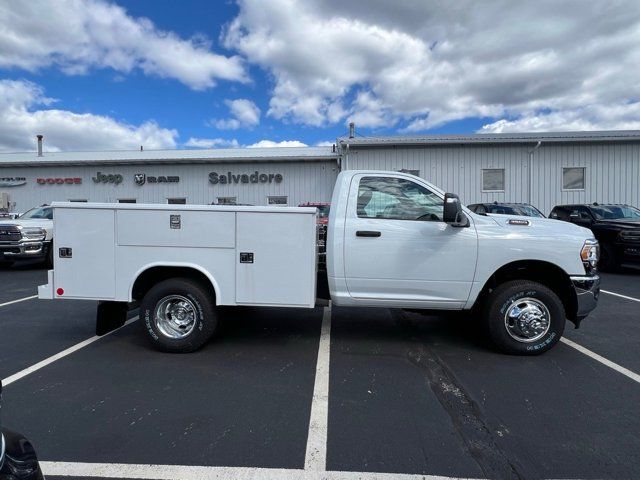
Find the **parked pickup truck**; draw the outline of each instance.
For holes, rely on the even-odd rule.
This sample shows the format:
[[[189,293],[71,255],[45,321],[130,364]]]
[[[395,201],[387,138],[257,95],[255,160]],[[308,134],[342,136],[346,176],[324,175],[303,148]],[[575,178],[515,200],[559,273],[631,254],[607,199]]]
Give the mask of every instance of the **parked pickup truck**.
[[[572,224],[540,218],[474,214],[462,206],[457,196],[444,192],[420,178],[405,173],[372,171],[345,171],[338,176],[333,195],[327,236],[327,271],[330,299],[339,306],[396,307],[409,309],[473,311],[497,347],[508,354],[536,355],[553,347],[562,336],[566,319],[578,324],[597,304],[600,279],[596,272],[598,245],[589,230]],[[221,206],[54,203],[56,247],[53,270],[48,271],[48,284],[39,287],[40,299],[77,299],[98,300],[98,334],[124,323],[128,308],[139,301],[141,323],[150,341],[161,350],[186,353],[202,347],[217,330],[220,306],[315,307],[317,300],[316,208]]]
[[[53,209],[49,206],[45,205],[40,207],[36,207],[24,213],[17,219],[0,219],[0,263],[12,263],[18,260],[33,259],[42,260],[49,269],[53,266],[53,253],[52,249],[53,229]]]

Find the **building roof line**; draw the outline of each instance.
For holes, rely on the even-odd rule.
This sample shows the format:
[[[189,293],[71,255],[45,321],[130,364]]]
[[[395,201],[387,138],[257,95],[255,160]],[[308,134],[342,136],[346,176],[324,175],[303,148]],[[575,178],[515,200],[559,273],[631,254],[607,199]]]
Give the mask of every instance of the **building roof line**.
[[[602,142],[631,141],[640,141],[640,130],[625,130],[621,131],[558,132],[507,133],[483,134],[467,134],[463,135],[457,134],[410,136],[398,136],[356,137],[352,138],[340,137],[337,142],[343,146],[349,145],[355,147],[402,145],[427,145],[450,144],[489,144],[512,143],[535,143],[539,141],[546,143]]]

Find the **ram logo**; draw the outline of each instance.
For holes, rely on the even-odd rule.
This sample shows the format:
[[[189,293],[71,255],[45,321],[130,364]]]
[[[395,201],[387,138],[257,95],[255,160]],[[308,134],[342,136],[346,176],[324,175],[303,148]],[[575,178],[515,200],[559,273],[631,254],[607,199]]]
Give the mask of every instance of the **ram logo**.
[[[134,180],[137,185],[141,186],[145,184],[146,182],[146,174],[142,173],[143,174],[135,174],[134,176]]]

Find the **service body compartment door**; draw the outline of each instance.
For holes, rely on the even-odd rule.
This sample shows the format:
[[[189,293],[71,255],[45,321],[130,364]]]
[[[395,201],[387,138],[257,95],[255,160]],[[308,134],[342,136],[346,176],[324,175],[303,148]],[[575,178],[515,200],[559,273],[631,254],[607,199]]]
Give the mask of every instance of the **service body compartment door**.
[[[55,287],[64,289],[63,298],[113,299],[115,295],[115,257],[114,210],[109,209],[65,208],[56,208],[54,212],[54,274]],[[60,257],[60,248],[64,248],[64,259]]]
[[[236,303],[241,304],[248,304],[301,307],[313,307],[315,303],[316,275],[316,234],[315,215],[310,214],[237,212],[236,280]]]

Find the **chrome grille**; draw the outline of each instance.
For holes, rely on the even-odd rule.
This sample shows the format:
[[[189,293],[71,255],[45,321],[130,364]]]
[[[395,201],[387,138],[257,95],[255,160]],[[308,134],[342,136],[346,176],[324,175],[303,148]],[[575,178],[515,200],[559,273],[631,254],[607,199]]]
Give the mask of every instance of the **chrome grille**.
[[[14,225],[0,225],[0,242],[16,242],[21,239],[21,235],[20,231],[18,227]]]

